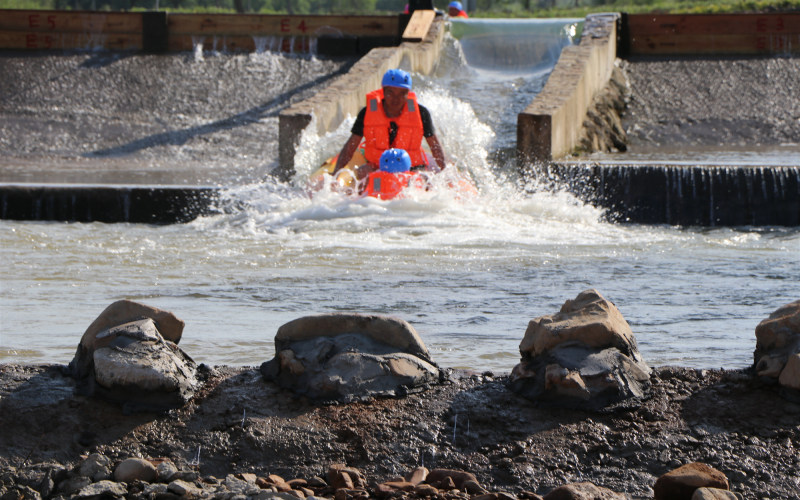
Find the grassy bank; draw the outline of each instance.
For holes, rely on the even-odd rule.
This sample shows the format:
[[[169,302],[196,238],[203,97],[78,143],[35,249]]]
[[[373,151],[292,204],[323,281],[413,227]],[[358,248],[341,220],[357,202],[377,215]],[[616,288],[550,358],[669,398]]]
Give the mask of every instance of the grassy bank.
[[[486,17],[493,18],[516,17],[584,17],[588,14],[602,12],[624,12],[632,14],[647,13],[677,13],[696,14],[724,13],[781,12],[800,12],[800,0],[733,0],[717,2],[680,1],[658,0],[651,2],[645,2],[633,0],[621,0],[602,5],[542,8],[528,10],[512,4],[500,9],[471,12],[471,17]]]

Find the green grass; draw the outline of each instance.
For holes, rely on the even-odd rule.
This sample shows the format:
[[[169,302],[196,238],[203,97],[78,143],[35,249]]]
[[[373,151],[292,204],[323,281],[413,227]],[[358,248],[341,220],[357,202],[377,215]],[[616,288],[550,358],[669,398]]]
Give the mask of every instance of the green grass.
[[[471,13],[471,17],[501,18],[508,17],[584,17],[588,14],[604,12],[624,12],[632,14],[648,13],[697,14],[725,13],[780,12],[800,12],[800,0],[737,0],[717,2],[689,1],[669,1],[659,0],[648,3],[625,0],[621,0],[610,4],[595,6],[583,6],[567,8],[536,9],[529,11],[519,8],[510,8],[502,10],[486,11],[478,11]]]
[[[0,0],[0,9],[9,9],[32,10],[49,10],[54,8],[54,2],[51,0]]]

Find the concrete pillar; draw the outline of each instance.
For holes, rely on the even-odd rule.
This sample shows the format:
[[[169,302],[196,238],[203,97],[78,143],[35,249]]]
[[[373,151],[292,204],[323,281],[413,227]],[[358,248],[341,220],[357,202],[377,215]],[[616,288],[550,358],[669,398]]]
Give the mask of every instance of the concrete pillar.
[[[149,11],[142,13],[142,50],[146,53],[158,54],[167,52],[168,48],[168,30],[167,13],[164,11]]]
[[[527,169],[532,162],[546,162],[563,156],[571,152],[578,144],[581,128],[594,95],[606,86],[610,78],[616,56],[616,25],[619,14],[599,14],[587,16],[580,44],[564,48],[560,57],[544,88],[527,108],[518,116],[517,153],[518,168]]]

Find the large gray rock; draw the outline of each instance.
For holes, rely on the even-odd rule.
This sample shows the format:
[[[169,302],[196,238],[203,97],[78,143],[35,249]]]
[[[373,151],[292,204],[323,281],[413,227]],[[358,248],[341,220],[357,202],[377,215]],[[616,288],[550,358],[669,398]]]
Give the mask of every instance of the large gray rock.
[[[755,330],[757,342],[754,354],[754,366],[757,374],[761,377],[772,380],[793,391],[800,391],[800,300],[781,306],[767,318],[759,323]]]
[[[130,410],[163,410],[182,406],[193,396],[197,388],[197,367],[193,360],[174,344],[161,337],[152,320],[148,318],[118,326],[101,333],[98,338],[109,339],[108,344],[94,350],[94,392],[109,399],[120,401]]]
[[[81,489],[74,497],[77,499],[94,499],[98,498],[109,499],[124,498],[128,492],[126,486],[122,484],[108,480],[103,480],[98,482],[90,484]]]
[[[313,339],[323,336],[333,337],[349,333],[361,335],[395,348],[399,351],[415,355],[425,359],[429,359],[428,351],[415,329],[406,321],[396,318],[379,315],[345,314],[321,314],[298,318],[283,325],[279,328],[275,338],[276,351],[282,350],[290,344],[298,341]]]
[[[557,314],[539,317],[531,321],[520,345],[521,361],[511,372],[509,389],[531,400],[546,402],[559,406],[598,409],[623,400],[644,398],[649,387],[650,369],[640,355],[634,335],[619,310],[594,289],[583,292],[575,299],[565,303]]]
[[[413,327],[403,320],[383,316],[348,314],[331,314],[299,318],[280,327],[275,338],[276,357],[262,364],[261,372],[265,378],[297,393],[321,400],[347,401],[376,396],[393,396],[439,381],[440,371],[430,359],[427,349]]]
[[[119,300],[110,305],[92,322],[83,335],[76,352],[75,356],[70,365],[74,377],[80,379],[88,376],[92,366],[92,359],[94,351],[98,346],[97,339],[98,334],[113,327],[134,321],[147,318],[152,319],[162,337],[176,344],[180,341],[185,323],[172,313],[129,300]]]
[[[172,341],[165,338],[159,329],[163,325],[173,339],[179,340],[184,323],[170,313],[129,301],[120,301],[109,306],[85,333],[71,364],[72,374],[79,380],[79,390],[89,395],[96,395],[122,403],[125,411],[160,411],[181,406],[193,396],[198,386],[196,363]],[[98,325],[107,325],[115,321],[121,321],[102,330],[97,330]]]

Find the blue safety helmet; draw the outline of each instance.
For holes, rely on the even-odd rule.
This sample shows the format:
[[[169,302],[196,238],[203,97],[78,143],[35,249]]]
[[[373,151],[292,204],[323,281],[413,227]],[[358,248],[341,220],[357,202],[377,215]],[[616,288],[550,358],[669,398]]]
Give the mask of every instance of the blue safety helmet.
[[[393,173],[406,172],[410,170],[411,166],[411,160],[409,155],[405,150],[392,148],[383,152],[380,158],[380,170],[386,172]]]
[[[411,90],[412,86],[412,80],[410,75],[406,72],[400,69],[389,69],[384,75],[382,79],[381,86],[386,88],[386,86],[403,88]]]
[[[459,10],[459,11],[463,10],[463,8],[462,4],[458,1],[453,1],[449,3],[448,8],[455,8]]]

